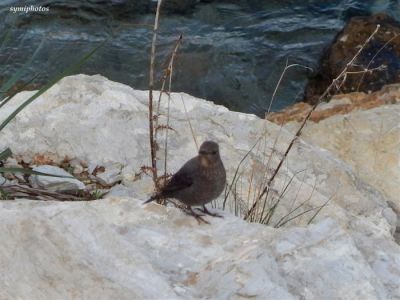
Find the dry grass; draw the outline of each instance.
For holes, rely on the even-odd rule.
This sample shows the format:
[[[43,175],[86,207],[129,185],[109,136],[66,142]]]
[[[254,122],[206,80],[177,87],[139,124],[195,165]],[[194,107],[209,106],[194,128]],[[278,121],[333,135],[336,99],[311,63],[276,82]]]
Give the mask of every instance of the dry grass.
[[[280,129],[273,143],[272,149],[267,152],[266,129],[261,136],[239,162],[232,180],[227,189],[223,203],[224,210],[228,199],[231,196],[234,205],[234,209],[235,214],[242,216],[244,220],[266,224],[272,224],[273,217],[276,213],[283,200],[285,195],[298,175],[305,170],[291,176],[285,176],[282,168],[287,160],[288,155],[298,139],[299,139],[303,130],[313,111],[317,108],[319,104],[338,92],[345,81],[349,72],[349,68],[354,65],[361,52],[379,30],[379,24],[374,31],[364,43],[338,76],[334,79],[330,85],[320,97],[318,101],[307,114],[284,150],[278,151],[277,146],[281,131]],[[308,208],[308,204],[313,195],[312,191],[309,197],[294,207],[298,193],[292,201],[291,209],[284,215],[273,225],[277,227],[283,226],[293,220],[306,214],[310,215],[308,222],[309,224],[318,214],[328,204],[332,197],[321,205]],[[248,190],[244,194],[240,182],[244,180],[243,176],[245,168],[252,168],[245,179],[249,184]],[[287,69],[298,65],[288,65],[287,62],[285,68],[280,77],[272,97],[271,104],[275,96],[278,88]],[[248,165],[249,158],[257,158],[261,158],[260,163],[262,167]],[[282,187],[276,187],[278,174],[282,175],[286,179]],[[371,72],[375,70],[366,68],[363,72]],[[255,173],[259,177],[257,181],[255,178]]]

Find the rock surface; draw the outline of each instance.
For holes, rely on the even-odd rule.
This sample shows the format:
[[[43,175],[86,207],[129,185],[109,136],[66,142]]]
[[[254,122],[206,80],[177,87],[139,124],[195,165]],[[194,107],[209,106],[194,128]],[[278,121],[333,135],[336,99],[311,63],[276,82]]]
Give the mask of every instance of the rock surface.
[[[393,104],[400,103],[400,84],[392,84],[383,87],[381,90],[368,94],[361,92],[355,92],[347,94],[333,96],[331,100],[327,103],[323,102],[319,104],[315,110],[311,114],[310,121],[317,122],[339,114],[344,115],[356,110],[364,110],[369,109],[387,104]],[[284,124],[293,121],[302,122],[310,111],[313,106],[304,102],[299,102],[278,112],[271,112],[266,117],[268,120],[277,124]]]
[[[9,184],[9,181],[1,175],[0,176],[0,189],[2,185]]]
[[[400,183],[399,157],[400,149],[400,130],[399,126],[400,108],[400,84],[387,85],[379,91],[368,95],[363,93],[353,93],[345,95],[336,96],[328,103],[322,103],[312,115],[302,133],[302,137],[309,142],[328,150],[333,153],[352,168],[360,178],[384,194],[398,217],[397,241],[400,241]],[[298,104],[279,113],[270,114],[267,118],[274,122],[285,124],[285,128],[294,132],[309,111],[310,107],[307,103],[305,109]],[[349,114],[352,110],[357,110]]]
[[[390,105],[388,106],[382,106],[372,110],[360,111],[345,115],[338,115],[322,121],[317,124],[310,122],[305,129],[303,133],[303,138],[312,143],[328,150],[335,154],[343,161],[353,168],[357,175],[376,189],[384,193],[387,199],[393,201],[400,207],[400,162],[399,158],[400,148],[400,105]],[[297,126],[293,125],[293,129]]]
[[[386,14],[378,14],[373,16],[353,17],[345,27],[336,37],[332,44],[321,59],[319,70],[309,82],[305,90],[304,101],[313,104],[317,102],[319,97],[332,82],[332,80],[338,76],[368,38],[375,30],[378,24],[380,26],[379,30],[372,40],[366,46],[357,59],[348,71],[353,73],[348,75],[345,82],[340,86],[340,93],[348,93],[358,91],[367,92],[376,91],[382,88],[386,84],[400,82],[400,23]],[[376,69],[375,71],[366,73],[359,72],[368,69]]]
[[[173,208],[167,208],[154,204],[143,207],[140,200],[132,199],[111,198],[105,200],[81,203],[60,202],[0,201],[0,237],[2,241],[0,264],[3,269],[0,275],[0,299],[67,299],[71,298],[82,299],[241,299],[245,298],[262,299],[386,299],[399,294],[399,275],[391,270],[400,268],[399,256],[391,258],[381,252],[378,261],[373,252],[365,253],[359,249],[362,242],[368,242],[367,238],[356,240],[334,220],[327,219],[307,228],[293,228],[277,230],[258,224],[249,224],[225,213],[223,219],[213,218],[210,225],[198,225],[194,219]],[[382,279],[389,276],[394,290],[389,294]],[[372,237],[382,237],[382,232],[375,232]],[[399,247],[393,242],[389,243],[390,248]]]
[[[44,165],[33,168],[33,171],[59,176],[65,176],[63,177],[57,177],[38,175],[32,175],[28,178],[33,187],[38,188],[42,188],[51,191],[59,192],[66,191],[70,191],[83,190],[86,186],[81,182],[74,178],[66,178],[68,177],[72,177],[72,175],[64,170],[58,167],[47,165]]]
[[[130,195],[144,199],[154,190],[149,176],[141,173],[141,167],[150,165],[149,157],[147,115],[147,92],[134,90],[128,86],[109,81],[101,76],[78,75],[65,78],[18,115],[2,132],[1,147],[9,146],[15,154],[33,157],[33,161],[39,157],[43,161],[61,162],[66,157],[87,162],[88,166],[99,165],[122,164],[123,185],[130,186],[134,192]],[[248,114],[232,112],[224,107],[183,94],[171,94],[170,125],[174,130],[169,133],[168,172],[172,173],[197,152],[196,145],[207,139],[215,140],[220,143],[222,157],[228,173],[230,183],[240,161],[263,134],[261,147],[257,147],[240,168],[240,188],[231,193],[228,209],[242,215],[253,203],[245,199],[254,198],[257,190],[265,181],[265,176],[279,161],[293,135],[278,126]],[[281,194],[282,201],[270,223],[275,225],[296,206],[305,201],[306,205],[298,212],[323,205],[329,200],[329,209],[322,210],[318,217],[331,216],[346,224],[352,214],[379,215],[387,208],[386,199],[380,193],[361,181],[349,167],[330,153],[300,141],[293,148],[288,157],[284,172],[280,172],[273,185],[276,194]],[[0,111],[0,120],[4,118],[33,92],[22,92],[14,97],[12,101]],[[163,173],[163,139],[165,132],[160,132],[158,163]],[[294,224],[304,224],[312,217],[314,210],[290,222]],[[166,98],[161,103],[160,124],[165,124]],[[396,222],[383,216],[391,230],[396,227]],[[283,192],[285,185],[290,181],[290,187]],[[222,206],[220,197],[217,206]]]
[[[9,168],[22,168],[24,167],[19,164],[18,164],[17,160],[13,158],[9,157],[4,163],[4,167]],[[24,174],[16,172],[12,173],[5,173],[6,177],[9,177],[6,175],[11,175],[11,178],[17,179],[22,182],[24,182],[25,181]]]
[[[363,110],[344,115],[340,114],[321,121],[318,123],[309,122],[302,133],[302,137],[307,141],[328,150],[333,153],[352,168],[359,178],[384,194],[393,209],[397,214],[398,219],[397,240],[400,241],[399,235],[400,233],[400,159],[399,155],[400,151],[400,129],[399,125],[400,113],[400,104],[395,105],[386,105],[369,110]],[[290,122],[284,127],[296,131],[299,125],[297,122]],[[397,96],[400,97],[400,86],[398,86],[397,92]]]
[[[272,186],[271,201],[277,196],[280,202],[269,224],[274,225],[285,224],[286,229],[277,229],[257,224],[248,224],[226,213],[224,220],[212,219],[210,227],[202,226],[174,209],[155,205],[141,206],[139,202],[147,199],[153,188],[150,177],[140,172],[142,166],[148,166],[147,91],[137,91],[99,76],[76,75],[64,79],[17,116],[1,133],[0,147],[9,146],[13,152],[32,160],[61,161],[66,157],[84,161],[88,167],[122,164],[122,183],[112,190],[108,199],[87,203],[44,203],[24,201],[1,202],[0,216],[4,221],[1,239],[7,242],[1,247],[0,264],[8,270],[22,270],[18,266],[25,266],[25,272],[1,272],[5,280],[0,280],[0,298],[26,297],[30,292],[31,298],[52,298],[61,291],[67,297],[106,299],[111,295],[120,299],[143,298],[195,298],[204,297],[220,299],[245,297],[291,299],[355,298],[380,299],[400,297],[400,247],[392,237],[398,225],[396,212],[398,200],[393,198],[390,191],[395,188],[398,173],[384,173],[387,189],[382,189],[336,152],[304,140],[296,142]],[[219,141],[222,157],[231,183],[239,162],[261,136],[261,142],[239,168],[240,179],[227,202],[227,210],[242,215],[251,205],[258,186],[263,183],[271,168],[277,165],[293,135],[291,124],[284,128],[251,115],[232,112],[221,106],[184,94],[172,93],[171,98],[170,130],[167,171],[172,173],[197,152],[196,145],[207,139]],[[385,110],[385,118],[380,118],[382,107],[367,111],[376,114],[369,117],[359,112],[360,124],[361,138],[373,140],[374,129],[370,125],[369,118],[384,123],[385,136],[397,135],[398,103]],[[21,92],[0,111],[1,121],[33,92]],[[159,137],[158,163],[163,173],[164,134],[161,130]],[[369,144],[352,145],[357,152],[370,153]],[[165,124],[166,99],[161,102],[160,124]],[[309,225],[315,209],[328,203]],[[400,151],[393,151],[392,162],[399,162]],[[10,249],[18,249],[17,259],[12,260]],[[322,132],[330,137],[330,126]],[[215,205],[222,208],[222,196]],[[291,219],[295,214],[305,212],[301,216]],[[54,269],[45,264],[49,260]]]
[[[123,166],[121,164],[115,163],[114,164],[110,164],[105,166],[105,171],[101,173],[96,173],[96,177],[102,184],[106,186],[108,185],[112,185],[122,180],[123,178],[121,171]]]

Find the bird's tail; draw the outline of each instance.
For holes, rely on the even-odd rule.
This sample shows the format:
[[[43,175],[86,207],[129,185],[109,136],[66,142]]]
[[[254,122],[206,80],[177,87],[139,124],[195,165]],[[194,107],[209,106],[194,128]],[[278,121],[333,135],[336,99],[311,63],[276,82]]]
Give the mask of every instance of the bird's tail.
[[[143,201],[143,205],[149,203],[158,199],[158,198],[156,195],[149,198],[149,199],[144,202]]]

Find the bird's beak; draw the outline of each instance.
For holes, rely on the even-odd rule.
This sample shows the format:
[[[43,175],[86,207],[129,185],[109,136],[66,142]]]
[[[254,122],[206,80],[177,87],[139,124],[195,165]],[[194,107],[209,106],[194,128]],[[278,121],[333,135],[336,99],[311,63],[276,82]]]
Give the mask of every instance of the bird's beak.
[[[205,156],[201,156],[200,158],[200,162],[203,167],[207,167],[209,166],[209,162]]]

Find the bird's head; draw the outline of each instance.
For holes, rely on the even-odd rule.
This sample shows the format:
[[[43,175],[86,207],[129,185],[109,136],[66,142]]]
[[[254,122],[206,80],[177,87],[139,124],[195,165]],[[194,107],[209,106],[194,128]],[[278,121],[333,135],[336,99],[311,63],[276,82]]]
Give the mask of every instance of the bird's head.
[[[208,167],[216,162],[220,160],[219,147],[217,143],[212,141],[204,141],[200,147],[199,151],[199,155],[201,163],[204,167]]]

